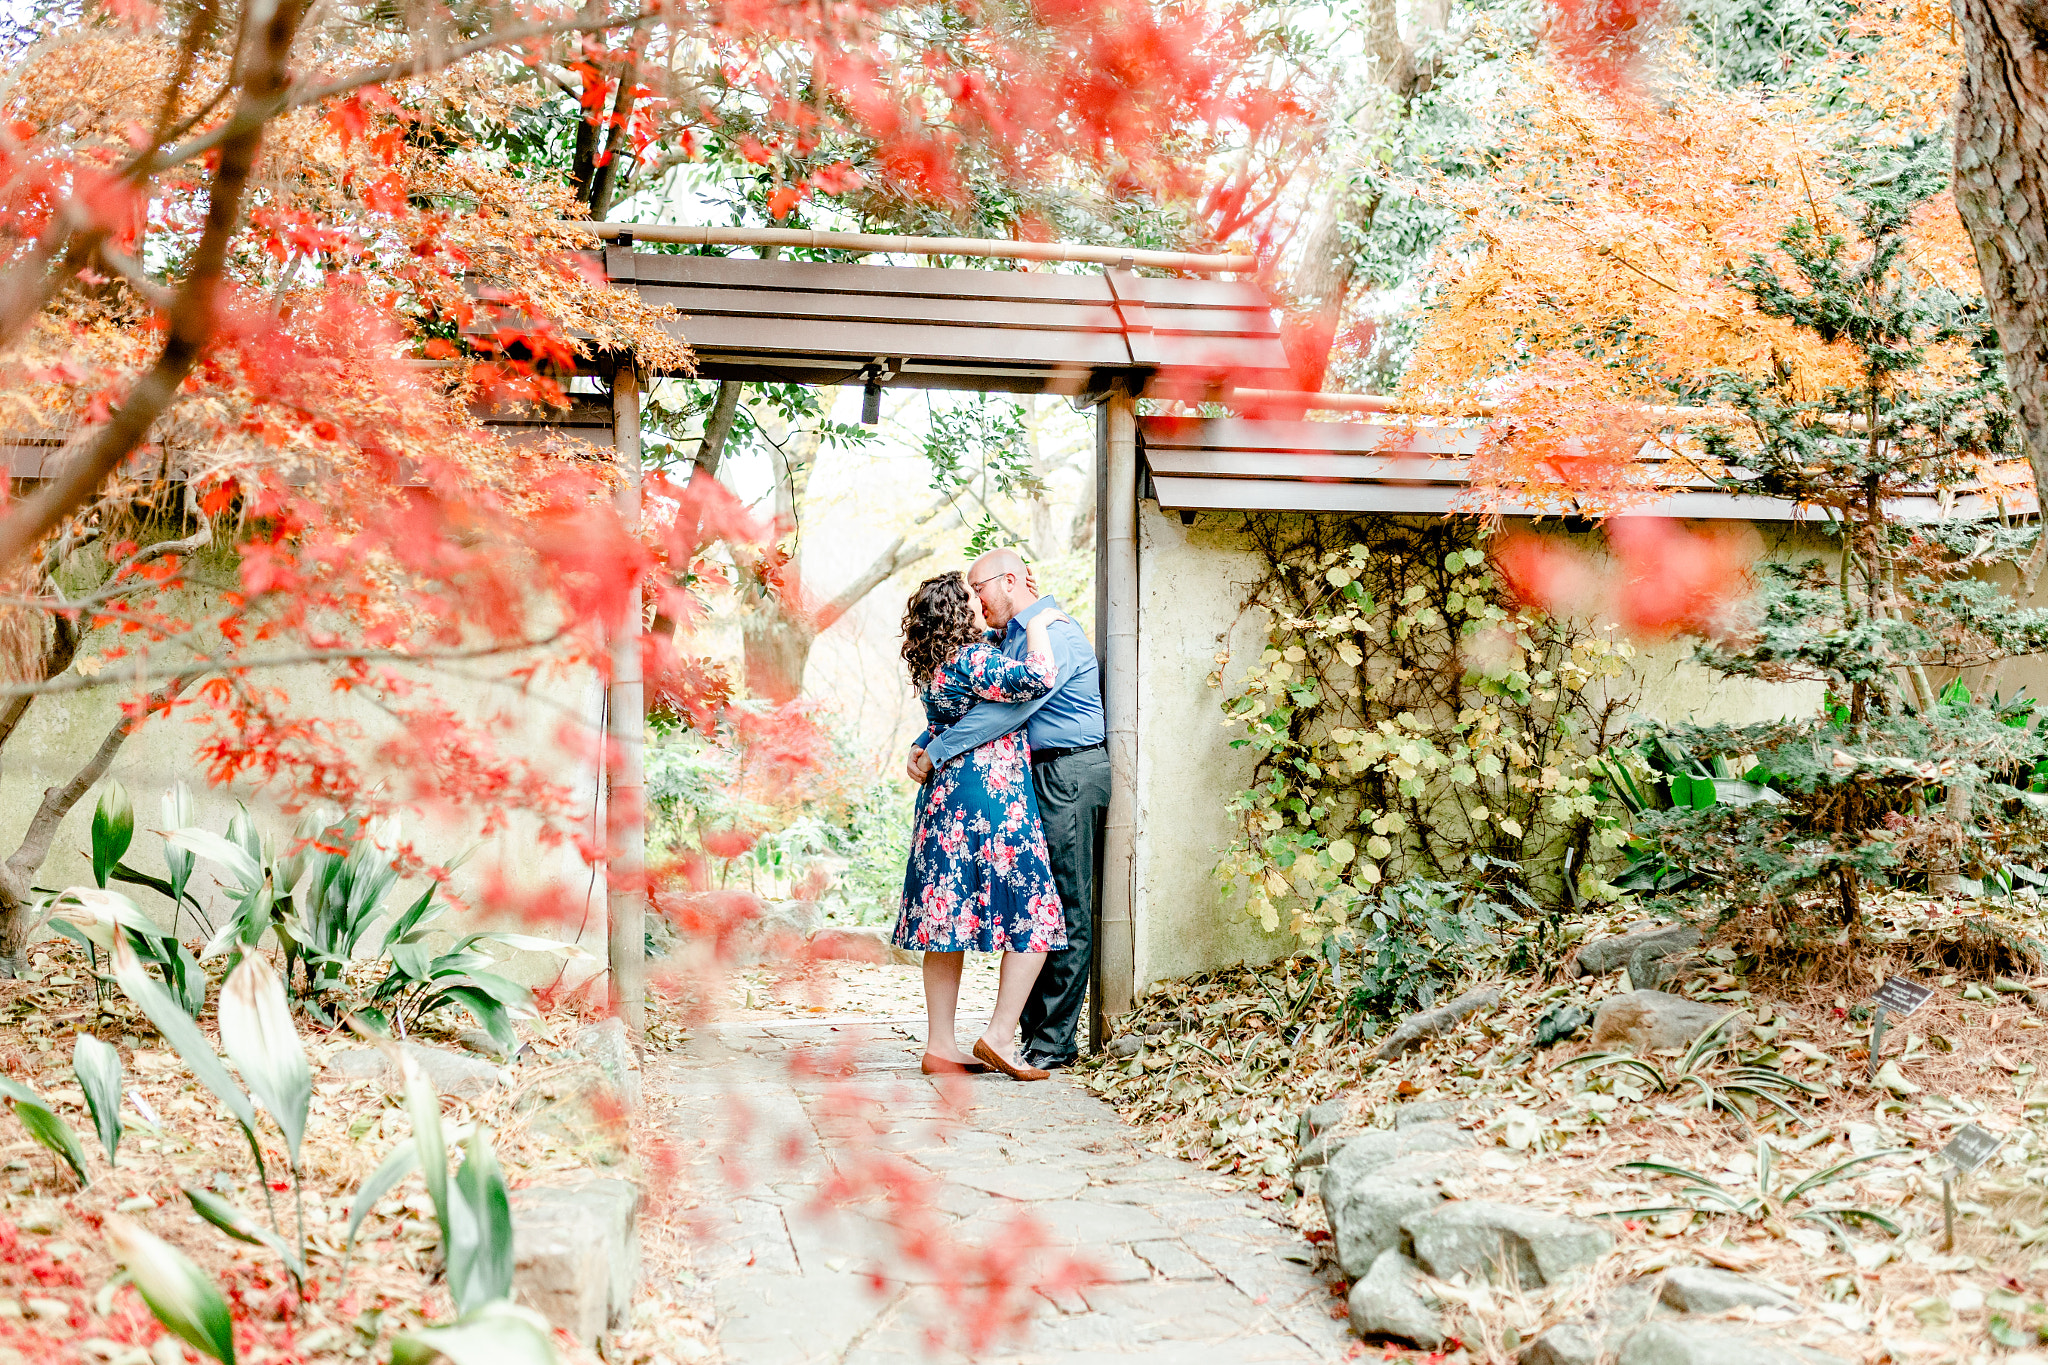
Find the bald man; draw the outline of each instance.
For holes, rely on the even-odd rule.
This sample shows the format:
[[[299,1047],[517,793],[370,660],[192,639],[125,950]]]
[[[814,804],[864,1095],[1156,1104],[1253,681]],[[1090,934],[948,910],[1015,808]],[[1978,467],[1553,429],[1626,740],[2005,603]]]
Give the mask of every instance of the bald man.
[[[1099,671],[1091,643],[1072,619],[1062,619],[1048,629],[1057,672],[1053,689],[1043,698],[1021,703],[980,702],[945,731],[923,733],[912,749],[906,771],[921,784],[938,767],[1005,733],[1024,727],[1050,860],[1065,912],[1068,948],[1047,954],[1021,1018],[1021,1048],[1025,1063],[1050,1070],[1073,1063],[1078,1054],[1078,1024],[1090,977],[1100,831],[1110,786]],[[1026,624],[1040,612],[1061,610],[1051,595],[1040,595],[1028,569],[1014,549],[997,549],[976,560],[967,573],[996,643],[1011,657],[1022,659],[1026,652]]]

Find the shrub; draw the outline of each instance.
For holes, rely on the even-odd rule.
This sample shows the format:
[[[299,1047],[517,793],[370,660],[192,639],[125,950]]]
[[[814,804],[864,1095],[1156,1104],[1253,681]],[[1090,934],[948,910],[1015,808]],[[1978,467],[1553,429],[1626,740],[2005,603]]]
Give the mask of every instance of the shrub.
[[[1547,898],[1564,903],[1612,894],[1601,875],[1625,836],[1593,791],[1603,750],[1621,735],[1630,696],[1622,682],[1631,648],[1583,624],[1508,605],[1473,521],[1253,517],[1249,532],[1269,568],[1245,598],[1245,612],[1264,619],[1257,656],[1237,667],[1226,649],[1210,677],[1228,722],[1244,732],[1232,745],[1258,754],[1253,782],[1228,803],[1238,829],[1216,868],[1223,895],[1271,933],[1284,927],[1312,940],[1355,918],[1356,906],[1378,904],[1382,885],[1412,876],[1446,884],[1467,879],[1477,858],[1514,863]]]
[[[2036,529],[1993,516],[1995,490],[2019,450],[1994,338],[1980,300],[1959,297],[1917,271],[1908,250],[1912,215],[1944,186],[1946,151],[1933,142],[1843,173],[1853,198],[1836,206],[1842,229],[1821,218],[1796,221],[1780,243],[1797,276],[1789,282],[1759,256],[1740,281],[1759,309],[1813,335],[1839,364],[1833,375],[1722,380],[1719,393],[1742,417],[1739,427],[1702,432],[1710,474],[1729,491],[1795,499],[1841,548],[1831,559],[1760,566],[1746,614],[1730,637],[1703,649],[1703,661],[1726,675],[1825,684],[1826,700],[1819,713],[1766,725],[1671,728],[1678,750],[1719,762],[1782,800],[1679,802],[1637,824],[1643,855],[1709,876],[1735,904],[1767,904],[1789,914],[1804,893],[1825,887],[1843,926],[1858,920],[1860,887],[1917,865],[1940,877],[1999,862],[1999,845],[2034,819],[2024,788],[2044,750],[2040,737],[1959,685],[1937,692],[1931,676],[2048,648],[2048,613],[2020,607],[2005,582],[2033,583]],[[1902,521],[1893,509],[1904,496],[1932,497],[1967,514],[1922,522]]]

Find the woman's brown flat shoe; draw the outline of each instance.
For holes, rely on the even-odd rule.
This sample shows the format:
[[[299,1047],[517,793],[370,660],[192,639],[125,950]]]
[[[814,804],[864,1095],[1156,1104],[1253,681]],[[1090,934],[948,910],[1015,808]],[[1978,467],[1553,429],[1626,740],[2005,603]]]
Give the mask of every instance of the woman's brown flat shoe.
[[[957,1062],[927,1053],[923,1055],[921,1068],[924,1075],[949,1075],[984,1074],[989,1068],[980,1062],[968,1063]]]
[[[973,1049],[974,1055],[989,1067],[1000,1071],[1018,1081],[1043,1081],[1050,1077],[1050,1071],[1034,1067],[1013,1065],[1006,1060],[983,1040],[977,1040]]]

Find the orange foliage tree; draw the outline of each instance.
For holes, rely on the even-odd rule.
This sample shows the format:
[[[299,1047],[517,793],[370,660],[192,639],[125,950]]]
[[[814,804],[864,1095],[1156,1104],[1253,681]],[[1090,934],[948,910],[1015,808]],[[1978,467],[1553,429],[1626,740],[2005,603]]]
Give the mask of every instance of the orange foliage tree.
[[[1945,20],[1928,5],[1869,3],[1849,27],[1849,47],[1798,87],[1774,93],[1719,87],[1682,37],[1666,33],[1619,55],[1568,24],[1549,52],[1522,63],[1520,96],[1495,116],[1500,163],[1486,178],[1435,181],[1430,190],[1461,212],[1463,227],[1441,249],[1430,282],[1432,299],[1402,394],[1417,406],[1484,405],[1495,414],[1472,469],[1472,505],[1487,511],[1509,503],[1558,511],[1618,511],[1650,499],[1682,461],[1652,437],[1699,414],[1667,410],[1701,402],[1718,374],[1787,382],[1809,396],[1854,383],[1856,352],[1765,313],[1739,283],[1753,257],[1787,269],[1779,239],[1798,218],[1835,233],[1851,227],[1830,165],[1841,144],[1902,145],[1933,132],[1952,86],[1958,57]],[[1922,206],[1912,225],[1911,265],[1923,278],[1968,298],[1981,293],[1971,247],[1949,193]],[[1968,348],[1956,342],[1930,358],[1930,365],[1968,372]]]

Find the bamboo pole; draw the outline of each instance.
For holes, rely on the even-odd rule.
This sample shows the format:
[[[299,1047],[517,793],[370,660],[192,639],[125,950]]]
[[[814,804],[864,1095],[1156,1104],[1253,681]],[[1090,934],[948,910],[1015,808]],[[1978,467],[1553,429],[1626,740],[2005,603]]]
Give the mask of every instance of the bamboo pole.
[[[907,236],[786,229],[574,221],[562,225],[609,241],[628,235],[632,240],[675,244],[826,249],[857,253],[885,253],[1082,263],[1175,270],[1191,273],[1249,273],[1258,269],[1257,259],[1249,255],[1184,253],[1077,244],[990,239]]]
[[[607,936],[611,1007],[636,1046],[644,1039],[645,942],[644,691],[641,667],[642,596],[636,579],[612,637],[607,754]],[[623,476],[616,502],[628,525],[637,529],[641,513],[642,464],[638,373],[630,356],[619,364],[611,384],[616,457]]]
[[[1136,403],[1131,393],[1118,389],[1104,403],[1106,477],[1101,515],[1106,552],[1107,666],[1104,685],[1107,748],[1111,767],[1111,790],[1104,832],[1101,939],[1098,945],[1103,1017],[1113,1018],[1131,1010],[1135,991],[1135,864],[1138,714],[1138,600]]]

